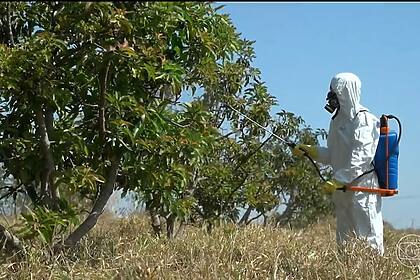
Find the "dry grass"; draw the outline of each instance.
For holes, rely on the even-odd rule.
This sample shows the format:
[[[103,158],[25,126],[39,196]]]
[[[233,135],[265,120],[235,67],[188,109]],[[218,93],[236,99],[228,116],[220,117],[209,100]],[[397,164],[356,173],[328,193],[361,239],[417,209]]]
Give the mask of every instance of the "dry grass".
[[[233,225],[225,225],[216,229],[213,235],[207,235],[203,230],[196,228],[188,228],[183,236],[170,242],[164,238],[157,239],[151,236],[149,222],[143,217],[138,215],[122,219],[102,218],[99,224],[88,237],[75,249],[67,254],[49,258],[44,249],[35,244],[28,246],[27,257],[19,262],[9,259],[0,263],[0,279],[177,279],[420,279],[415,275],[420,275],[419,268],[407,268],[397,260],[395,252],[397,241],[407,233],[386,228],[385,234],[386,254],[380,258],[361,242],[356,242],[345,248],[344,254],[338,254],[335,243],[335,231],[332,220],[316,224],[302,230],[279,229],[255,225],[239,228]]]

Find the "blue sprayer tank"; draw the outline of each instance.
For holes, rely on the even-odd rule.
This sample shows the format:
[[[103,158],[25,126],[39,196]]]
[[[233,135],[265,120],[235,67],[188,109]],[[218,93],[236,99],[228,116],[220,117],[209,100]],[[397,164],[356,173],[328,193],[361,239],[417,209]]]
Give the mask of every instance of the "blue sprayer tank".
[[[399,149],[398,136],[396,132],[389,129],[387,116],[383,115],[380,120],[381,125],[380,132],[380,137],[374,159],[375,170],[378,177],[380,188],[383,189],[393,190],[397,193],[398,185],[398,163]]]

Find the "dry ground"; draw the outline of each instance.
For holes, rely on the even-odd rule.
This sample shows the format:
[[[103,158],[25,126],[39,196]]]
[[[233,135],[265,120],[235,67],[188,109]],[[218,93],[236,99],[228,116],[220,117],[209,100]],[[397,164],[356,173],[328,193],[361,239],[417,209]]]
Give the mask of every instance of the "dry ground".
[[[151,234],[148,220],[142,214],[120,219],[113,218],[105,215],[90,235],[73,251],[50,258],[45,249],[36,244],[26,244],[27,250],[25,260],[19,261],[11,259],[3,260],[0,266],[0,279],[179,279],[398,279],[420,279],[419,266],[411,268],[403,265],[397,256],[398,241],[410,232],[396,230],[386,227],[385,232],[386,253],[383,257],[379,257],[361,242],[354,242],[346,248],[344,253],[338,254],[335,243],[334,219],[318,223],[301,230],[283,229],[253,225],[246,227],[239,227],[232,225],[217,227],[211,236],[198,228],[188,227],[183,236],[171,241],[164,238],[157,239]]]

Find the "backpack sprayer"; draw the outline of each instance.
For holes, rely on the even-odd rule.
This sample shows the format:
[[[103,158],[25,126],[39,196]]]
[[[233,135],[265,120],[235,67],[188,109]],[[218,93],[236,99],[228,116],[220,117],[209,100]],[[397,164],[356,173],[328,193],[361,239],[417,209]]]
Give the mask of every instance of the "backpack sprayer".
[[[375,188],[360,186],[352,186],[346,185],[338,189],[344,191],[350,190],[353,191],[359,191],[379,194],[386,197],[398,194],[398,167],[399,145],[402,132],[402,126],[400,120],[396,117],[392,115],[382,115],[380,119],[380,136],[373,163],[374,168],[358,176],[354,181],[369,173],[375,171],[377,175],[380,187],[379,188]],[[267,132],[293,149],[297,145],[286,140],[274,133],[239,111],[227,104],[224,105],[234,111],[253,123]],[[388,124],[388,119],[394,119],[398,122],[399,128],[399,135],[395,131],[391,131]],[[307,151],[303,151],[305,156],[309,159],[316,169],[319,176],[324,182],[326,180],[321,173],[319,168],[312,158],[308,155]]]
[[[368,173],[375,171],[377,175],[380,188],[374,188],[359,186],[345,186],[339,189],[344,191],[348,190],[375,193],[388,197],[398,194],[398,165],[399,147],[402,131],[402,126],[400,120],[396,117],[392,115],[382,115],[380,119],[380,136],[373,163],[374,168],[362,174],[355,179],[356,180]],[[398,122],[399,130],[399,135],[394,131],[390,130],[388,123],[388,119],[394,119]]]

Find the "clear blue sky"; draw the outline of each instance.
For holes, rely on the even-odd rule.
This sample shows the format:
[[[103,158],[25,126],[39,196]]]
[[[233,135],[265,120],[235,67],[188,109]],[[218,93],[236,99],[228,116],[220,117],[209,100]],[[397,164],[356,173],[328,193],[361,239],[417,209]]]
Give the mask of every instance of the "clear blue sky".
[[[403,132],[400,147],[399,172],[399,195],[383,199],[383,218],[397,228],[409,227],[414,223],[415,227],[420,227],[420,183],[417,177],[420,173],[419,125],[420,117],[420,3],[288,3],[262,2],[254,3],[216,2],[227,6],[219,12],[230,14],[232,21],[243,37],[255,41],[256,59],[254,65],[260,68],[262,75],[270,93],[278,98],[279,105],[273,109],[273,114],[281,109],[285,109],[303,117],[307,124],[314,128],[323,128],[328,130],[330,115],[323,109],[330,80],[337,72],[352,72],[359,76],[362,82],[362,90],[361,103],[378,116],[384,113],[397,115],[403,123]],[[396,123],[391,123],[397,129]]]

